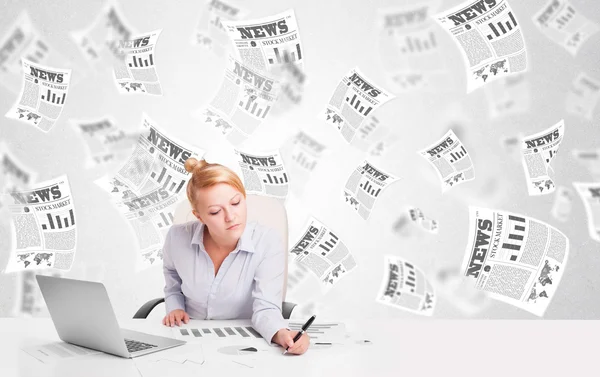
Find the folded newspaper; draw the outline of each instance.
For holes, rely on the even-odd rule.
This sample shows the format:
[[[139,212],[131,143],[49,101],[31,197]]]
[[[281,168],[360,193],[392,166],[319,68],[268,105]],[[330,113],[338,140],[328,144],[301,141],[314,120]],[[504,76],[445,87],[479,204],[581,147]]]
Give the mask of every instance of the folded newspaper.
[[[417,314],[428,316],[432,315],[436,305],[436,296],[433,287],[419,268],[400,257],[389,255],[384,255],[384,274],[381,285],[376,298],[376,302],[386,305],[401,309]]]
[[[471,281],[476,288],[489,293],[490,297],[510,304],[539,316],[543,316],[558,287],[566,266],[569,252],[569,240],[562,232],[544,222],[525,216],[505,211],[474,207],[469,207],[470,217],[468,241],[461,269],[462,273]]]
[[[525,71],[527,67],[527,53],[525,43],[520,24],[507,0],[470,0],[434,16],[436,20],[453,38],[460,50],[467,65],[467,92],[470,92],[496,79],[512,74]]]

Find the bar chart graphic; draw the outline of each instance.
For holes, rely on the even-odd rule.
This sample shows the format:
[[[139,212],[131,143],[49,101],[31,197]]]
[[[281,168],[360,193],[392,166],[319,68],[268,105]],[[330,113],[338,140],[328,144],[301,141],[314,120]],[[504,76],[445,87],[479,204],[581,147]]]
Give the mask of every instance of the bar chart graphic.
[[[410,289],[411,293],[415,293],[416,283],[416,273],[415,269],[413,265],[407,262],[404,262],[404,267],[405,277],[404,282],[406,286]]]
[[[319,247],[324,250],[321,252],[322,256],[326,256],[337,243],[338,239],[338,237],[334,234],[330,232],[327,234],[329,235],[329,239],[321,242],[319,245]]]
[[[173,214],[170,212],[160,212],[159,216],[160,215],[158,224],[157,224],[159,228],[162,228],[167,227],[173,224],[173,219],[174,221]]]
[[[415,33],[408,35],[402,37],[398,42],[400,46],[400,51],[402,54],[423,53],[433,50],[437,47],[437,43],[434,31],[430,31],[426,33]]]
[[[494,35],[491,34],[487,35],[488,40],[492,40],[498,37],[500,37],[508,33],[515,27],[518,25],[516,20],[513,15],[512,12],[508,12],[508,17],[505,17],[498,22],[494,24],[495,23],[489,23],[488,25],[490,29]]]
[[[180,328],[177,334],[178,338],[187,340],[195,338],[225,338],[229,337],[252,338],[263,338],[254,328],[249,326],[244,327],[240,327],[204,328]]]
[[[508,237],[509,242],[502,242],[502,249],[508,250],[512,250],[510,258],[511,261],[516,261],[518,257],[519,253],[524,242],[524,237],[526,233],[526,219],[518,216],[508,215],[508,226],[510,230]]]
[[[302,55],[300,45],[298,42],[295,46],[295,50],[293,51],[284,50],[282,51],[277,47],[273,48],[271,57],[268,57],[269,64],[277,64],[294,62],[302,59]]]
[[[56,92],[52,92],[49,88],[46,93],[41,95],[41,99],[54,104],[59,105],[64,104],[64,103],[66,96],[66,92],[59,93],[58,96]]]
[[[162,184],[162,187],[166,190],[176,193],[176,194],[180,192],[186,182],[185,179],[177,181],[176,179],[174,180],[172,176],[168,174],[166,167],[162,167],[161,173],[152,172],[150,176],[153,179],[159,184]]]
[[[576,13],[575,9],[573,8],[569,5],[564,9],[562,13],[555,18],[555,21],[557,25],[557,29],[560,30],[567,26],[571,19],[573,19]]]
[[[250,113],[258,118],[264,119],[268,113],[270,109],[269,105],[265,108],[260,108],[258,102],[255,101],[255,97],[249,96],[247,102],[246,100],[245,104],[243,100],[239,102],[239,107]]]
[[[365,110],[365,106],[361,106],[361,101],[357,98],[358,94],[354,94],[352,98],[350,100],[350,97],[346,97],[346,101],[349,105],[354,107],[355,110],[364,116],[366,116],[372,111],[372,107],[370,106]]]
[[[296,154],[292,156],[292,159],[301,167],[305,169],[310,171],[314,170],[315,167],[317,162],[313,157],[306,155],[302,150],[298,150]]]
[[[153,59],[153,55],[151,52],[148,56],[144,56],[143,60],[141,56],[131,55],[132,62],[128,63],[128,67],[139,68],[153,66],[154,64]]]
[[[55,214],[47,213],[48,224],[42,224],[42,230],[52,230],[63,229],[71,227],[75,225],[75,221],[73,209],[69,209],[68,213],[60,214]]]
[[[359,187],[363,189],[365,192],[374,197],[377,197],[381,190],[381,188],[379,188],[375,189],[371,183],[371,182],[367,180],[359,184]]]
[[[461,144],[460,150],[455,152],[450,152],[450,156],[451,158],[449,162],[452,163],[453,163],[459,160],[465,156],[467,155],[467,153],[463,146]]]
[[[288,179],[286,173],[283,173],[283,176],[278,177],[274,174],[266,173],[266,175],[267,179],[263,179],[264,184],[265,183],[277,185],[284,184],[288,183]]]

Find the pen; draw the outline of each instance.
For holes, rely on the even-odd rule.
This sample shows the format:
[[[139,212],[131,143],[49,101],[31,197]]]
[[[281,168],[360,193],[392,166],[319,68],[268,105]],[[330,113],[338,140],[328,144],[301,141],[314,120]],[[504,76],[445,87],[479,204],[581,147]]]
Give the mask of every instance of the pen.
[[[308,320],[302,327],[301,329],[296,335],[293,339],[293,341],[294,343],[298,341],[303,334],[308,329],[315,319],[316,317],[316,315],[312,315]],[[289,345],[283,353],[285,355],[287,352],[289,348]]]

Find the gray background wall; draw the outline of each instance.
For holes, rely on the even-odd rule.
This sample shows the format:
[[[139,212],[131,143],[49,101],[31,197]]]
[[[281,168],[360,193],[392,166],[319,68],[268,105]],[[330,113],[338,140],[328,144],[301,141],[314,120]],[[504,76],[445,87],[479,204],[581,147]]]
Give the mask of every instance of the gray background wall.
[[[517,116],[491,120],[483,89],[466,94],[464,63],[456,46],[444,32],[440,42],[455,83],[444,92],[402,94],[378,111],[378,118],[402,134],[401,140],[377,162],[381,167],[402,178],[383,192],[369,220],[365,222],[340,200],[342,186],[351,172],[366,155],[347,144],[334,128],[317,119],[342,75],[356,66],[375,82],[387,88],[377,53],[376,8],[392,4],[411,4],[415,1],[253,1],[251,5],[237,0],[249,10],[248,18],[264,17],[290,8],[295,10],[305,51],[305,67],[308,80],[302,105],[290,112],[268,118],[245,145],[249,149],[275,150],[302,128],[327,145],[328,152],[310,179],[302,196],[289,197],[286,204],[290,223],[290,244],[296,240],[309,214],[314,216],[337,232],[358,261],[358,268],[336,284],[326,295],[320,292],[317,280],[312,276],[288,298],[303,304],[315,302],[322,317],[396,317],[409,318],[415,315],[374,302],[383,274],[383,254],[404,256],[431,277],[442,267],[459,266],[464,254],[468,229],[468,204],[475,204],[522,213],[551,223],[570,238],[571,252],[561,283],[544,319],[591,319],[600,317],[600,301],[596,298],[600,274],[598,244],[589,238],[583,204],[575,199],[571,220],[560,224],[549,215],[554,196],[528,197],[521,162],[510,157],[500,148],[500,137],[535,133],[565,118],[566,135],[553,165],[559,185],[571,186],[571,181],[590,181],[592,176],[569,154],[570,149],[598,147],[598,109],[592,123],[565,113],[565,93],[580,70],[600,80],[599,34],[587,42],[575,58],[548,39],[532,24],[531,17],[546,1],[510,1],[521,24],[528,49],[529,71],[525,76],[533,87],[531,110]],[[84,170],[85,148],[67,121],[112,115],[120,127],[130,130],[138,129],[143,111],[174,136],[188,140],[204,150],[232,150],[216,131],[200,123],[190,112],[209,102],[220,86],[224,61],[202,48],[188,43],[204,5],[198,1],[121,1],[121,10],[139,32],[163,28],[156,49],[156,61],[165,96],[118,96],[108,68],[95,73],[86,64],[67,32],[84,28],[92,22],[102,6],[101,1],[3,1],[0,16],[0,36],[22,9],[27,9],[39,32],[69,61],[78,80],[71,88],[61,119],[48,134],[1,116],[0,137],[25,164],[35,167],[40,181],[68,174],[78,218],[78,243],[74,266],[63,276],[101,281],[106,285],[118,317],[130,317],[144,301],[161,295],[164,282],[160,265],[137,273],[133,267],[137,244],[123,218],[93,181],[107,172],[101,169]],[[452,125],[460,125],[462,139],[473,156],[477,179],[442,194],[434,170],[415,152],[439,138]],[[440,234],[403,239],[391,233],[392,224],[403,208],[410,205],[421,208],[426,215],[440,221]],[[0,316],[23,315],[15,311],[18,273],[0,273]],[[475,318],[507,318],[536,319],[534,315],[500,302],[494,302]],[[464,318],[448,299],[439,296],[434,318]],[[572,0],[573,4],[593,21],[600,23],[600,7],[597,1]],[[5,114],[16,99],[16,94],[0,86],[0,113]],[[457,0],[443,0],[440,9],[446,9],[461,3]],[[5,267],[9,253],[5,248],[0,256],[0,266]],[[162,306],[154,315],[163,316]]]

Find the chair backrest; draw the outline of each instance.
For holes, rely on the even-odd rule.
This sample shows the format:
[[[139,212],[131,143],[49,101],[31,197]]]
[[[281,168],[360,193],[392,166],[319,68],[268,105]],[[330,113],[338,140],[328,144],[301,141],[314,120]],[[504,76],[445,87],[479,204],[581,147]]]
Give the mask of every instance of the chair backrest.
[[[288,264],[288,226],[287,213],[285,207],[282,202],[278,199],[271,197],[247,194],[247,222],[255,221],[266,226],[273,228],[279,232],[283,242],[285,254],[284,279],[282,298],[282,302],[285,301],[287,286]],[[187,198],[180,202],[176,208],[174,216],[174,223],[185,223],[196,219],[191,212],[192,208]]]

